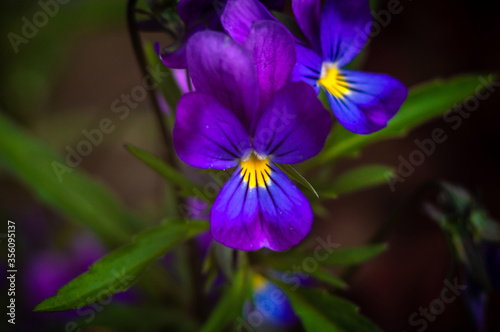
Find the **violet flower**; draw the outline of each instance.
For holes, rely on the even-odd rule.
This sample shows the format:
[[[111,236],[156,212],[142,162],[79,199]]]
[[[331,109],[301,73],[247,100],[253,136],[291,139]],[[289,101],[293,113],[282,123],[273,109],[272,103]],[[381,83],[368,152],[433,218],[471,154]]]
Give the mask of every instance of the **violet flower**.
[[[189,165],[201,168],[225,169],[237,167],[231,178],[222,188],[211,209],[211,232],[214,239],[229,247],[242,250],[254,250],[265,247],[275,250],[285,250],[298,243],[309,233],[314,218],[309,201],[291,181],[274,163],[292,164],[301,162],[319,153],[331,128],[331,118],[328,112],[317,98],[313,89],[303,82],[287,83],[295,62],[295,50],[293,38],[287,30],[275,22],[261,21],[254,24],[245,42],[241,45],[222,33],[210,31],[199,32],[192,37],[187,47],[188,68],[196,91],[183,96],[179,102],[174,130],[174,146],[180,158]]]
[[[372,19],[368,0],[326,0],[320,12],[321,0],[297,0],[292,3],[294,13],[298,23],[309,42],[310,48],[297,44],[297,63],[292,76],[292,80],[307,82],[319,92],[320,86],[325,91],[332,110],[339,122],[350,131],[360,134],[369,134],[384,128],[392,117],[397,113],[407,96],[407,88],[399,81],[387,75],[368,73],[352,70],[342,69],[362,50],[369,35],[363,32],[366,26],[370,27]]]

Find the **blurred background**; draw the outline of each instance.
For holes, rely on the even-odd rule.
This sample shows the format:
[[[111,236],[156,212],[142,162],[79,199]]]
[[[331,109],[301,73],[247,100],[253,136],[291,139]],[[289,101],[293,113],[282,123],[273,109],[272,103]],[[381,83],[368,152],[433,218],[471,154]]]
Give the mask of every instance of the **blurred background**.
[[[161,220],[162,179],[130,155],[123,147],[124,143],[132,143],[153,152],[161,153],[162,143],[154,115],[146,100],[130,107],[130,115],[122,119],[113,110],[113,103],[143,82],[126,29],[125,0],[74,0],[58,6],[46,23],[23,32],[26,20],[43,22],[43,17],[33,17],[44,8],[35,1],[4,1],[0,14],[1,50],[0,111],[36,137],[60,152],[64,156],[84,138],[82,131],[98,128],[103,118],[109,118],[116,127],[84,158],[78,168],[109,187],[129,207],[154,220]],[[479,197],[493,218],[500,219],[499,189],[500,149],[500,92],[496,91],[455,130],[441,118],[419,128],[403,139],[384,142],[368,147],[360,158],[344,161],[340,169],[367,162],[398,167],[400,155],[406,159],[417,147],[413,140],[430,138],[434,128],[442,128],[448,137],[404,182],[396,183],[394,192],[386,185],[327,202],[328,215],[315,223],[311,237],[330,234],[333,241],[346,247],[364,243],[409,200],[411,194],[429,179],[442,179],[461,185]],[[379,20],[380,32],[371,39],[363,70],[387,73],[399,79],[410,87],[437,77],[447,78],[463,72],[498,73],[500,54],[500,24],[494,2],[483,0],[442,1],[420,0],[401,0],[401,13]],[[44,314],[30,312],[39,301],[55,293],[56,289],[87,269],[89,265],[109,250],[95,236],[45,206],[12,175],[0,167],[0,219],[16,221],[18,278],[17,317],[20,325],[34,331],[63,331],[68,322],[82,322],[82,314],[73,313]],[[409,202],[397,217],[393,228],[384,234],[390,250],[356,271],[352,279],[348,296],[361,306],[361,310],[385,331],[417,331],[409,322],[409,316],[439,297],[450,266],[450,256],[438,226],[423,213],[423,203],[430,198],[424,194]],[[473,326],[461,296],[428,324],[426,331],[472,331]],[[97,318],[113,311],[115,304],[134,302],[138,307],[144,304],[140,294],[132,288],[103,310],[93,309]],[[497,293],[490,304],[491,331],[500,331],[500,321],[494,315],[500,308],[500,301]],[[379,1],[376,13],[387,8],[387,1]],[[103,319],[100,330],[112,330]],[[0,132],[0,140],[9,140],[8,136]],[[82,328],[97,325],[79,323]],[[153,41],[160,36],[145,36]],[[6,283],[2,275],[2,290]]]

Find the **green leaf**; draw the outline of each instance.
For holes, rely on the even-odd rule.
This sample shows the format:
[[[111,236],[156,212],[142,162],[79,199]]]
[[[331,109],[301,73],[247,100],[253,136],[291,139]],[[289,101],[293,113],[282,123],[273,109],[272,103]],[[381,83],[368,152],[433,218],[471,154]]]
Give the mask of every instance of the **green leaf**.
[[[244,302],[250,295],[250,282],[249,278],[250,274],[246,265],[235,273],[232,283],[225,292],[221,300],[220,300],[201,330],[201,332],[219,332],[221,331],[232,322],[236,322],[238,317],[242,314]]]
[[[381,253],[386,250],[387,246],[386,244],[374,244],[364,246],[349,248],[336,249],[330,254],[329,254],[327,259],[320,263],[324,265],[343,266],[355,265],[362,263],[368,260],[373,258]]]
[[[335,276],[331,273],[322,269],[317,269],[310,274],[317,279],[326,283],[333,287],[338,288],[344,289],[347,288],[347,283],[338,277]]]
[[[56,295],[45,300],[36,306],[35,311],[61,311],[79,308],[92,303],[103,300],[116,293],[130,288],[137,280],[142,272],[152,263],[163,256],[176,245],[201,232],[208,229],[208,222],[193,222],[185,223],[172,221],[162,225],[150,228],[138,234],[131,243],[115,250],[91,266],[89,271],[77,277],[58,290]]]
[[[308,189],[313,192],[316,197],[319,198],[318,194],[312,185],[299,173],[290,165],[288,164],[273,164],[275,165],[288,176],[293,180],[294,180],[301,184]]]
[[[133,146],[129,144],[126,144],[126,149],[136,157],[167,180],[176,185],[180,189],[182,194],[186,196],[194,196],[194,189],[199,187],[196,184],[177,170],[164,162],[154,155],[150,153],[139,148]]]
[[[349,171],[337,176],[332,185],[328,188],[320,191],[323,197],[331,198],[352,193],[364,189],[380,185],[380,184],[384,183],[394,175],[393,169],[385,166],[375,165],[371,165],[367,166],[363,166]]]
[[[382,332],[379,328],[368,319],[360,314],[357,307],[350,302],[319,289],[301,288],[294,290],[282,283],[279,283],[289,298],[295,312],[301,320],[306,330],[310,332],[324,331],[333,332]]]
[[[387,246],[384,244],[365,245],[364,246],[338,249],[338,248],[333,249],[329,248],[327,253],[322,253],[320,257],[316,251],[291,250],[286,252],[274,253],[271,255],[259,256],[259,263],[271,266],[275,269],[288,273],[292,273],[292,267],[298,263],[312,258],[316,260],[319,265],[324,267],[333,266],[348,266],[360,264],[376,256],[385,250]]]
[[[408,98],[401,109],[389,123],[387,127],[375,133],[368,135],[362,135],[354,134],[338,124],[334,129],[333,134],[329,142],[331,142],[315,159],[315,164],[325,163],[340,157],[349,156],[356,156],[366,146],[382,140],[405,136],[410,130],[439,116],[452,107],[474,93],[481,84],[477,75],[465,75],[446,80],[436,80],[416,87],[410,90]]]
[[[42,201],[69,219],[77,221],[89,228],[109,245],[121,244],[129,240],[129,236],[138,229],[138,219],[119,202],[115,196],[100,183],[86,175],[81,170],[69,166],[61,156],[47,145],[27,134],[0,113],[0,131],[5,139],[0,139],[0,165],[14,175]]]

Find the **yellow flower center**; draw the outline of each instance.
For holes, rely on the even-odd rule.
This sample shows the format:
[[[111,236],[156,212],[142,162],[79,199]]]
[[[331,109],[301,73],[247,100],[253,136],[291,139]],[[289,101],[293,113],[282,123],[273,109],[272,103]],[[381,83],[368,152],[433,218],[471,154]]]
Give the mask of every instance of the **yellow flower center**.
[[[322,72],[321,77],[317,82],[322,86],[335,97],[340,98],[349,93],[349,85],[345,78],[340,74],[339,70],[335,64],[324,63],[322,68]]]
[[[241,176],[243,176],[245,182],[247,182],[250,188],[255,188],[257,185],[261,187],[265,187],[269,183],[270,167],[269,161],[267,157],[259,155],[254,152],[252,152],[245,158],[241,160]]]

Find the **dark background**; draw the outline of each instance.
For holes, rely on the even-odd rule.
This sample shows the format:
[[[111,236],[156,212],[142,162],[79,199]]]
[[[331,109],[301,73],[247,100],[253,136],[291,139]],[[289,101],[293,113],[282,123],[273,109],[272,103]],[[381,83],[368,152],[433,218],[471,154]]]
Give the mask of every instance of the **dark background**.
[[[77,0],[60,7],[60,12],[26,45],[20,45],[20,52],[15,55],[7,38],[2,37],[0,108],[29,131],[63,153],[66,145],[74,146],[82,137],[81,130],[96,128],[101,118],[117,116],[110,111],[111,102],[140,83],[141,76],[132,52],[125,25],[125,1],[106,1],[106,15],[92,12],[77,12]],[[397,167],[400,154],[405,158],[416,148],[414,140],[429,138],[434,128],[442,128],[448,137],[404,183],[398,183],[393,193],[387,185],[327,202],[329,216],[316,222],[312,236],[330,234],[333,240],[346,247],[364,243],[409,197],[420,185],[431,179],[442,179],[461,185],[480,196],[493,217],[500,219],[499,195],[500,179],[497,172],[500,168],[499,149],[500,93],[496,92],[454,130],[441,118],[417,129],[404,139],[383,142],[366,149],[360,159],[348,160],[340,164],[343,169],[363,163],[377,163]],[[500,20],[493,1],[402,0],[402,13],[391,16],[391,21],[371,42],[363,70],[388,73],[410,86],[438,77],[447,78],[463,72],[485,73],[498,72]],[[353,277],[350,291],[346,294],[361,305],[362,311],[380,325],[384,331],[416,331],[408,322],[410,315],[439,296],[449,269],[450,256],[439,229],[422,211],[423,202],[432,196],[423,194],[403,210],[392,229],[385,237],[389,244],[389,251],[362,267]],[[125,121],[116,123],[117,127],[83,162],[80,167],[110,187],[130,206],[158,218],[154,205],[159,203],[161,179],[128,154],[123,148],[123,143],[128,141],[156,152],[161,149],[155,118],[145,101],[139,105]],[[24,249],[18,264],[26,263],[35,251],[62,246],[61,237],[68,231],[67,221],[43,206],[11,176],[0,169],[0,217],[18,222],[19,244]],[[444,312],[425,331],[471,331],[472,327],[461,296],[446,307]],[[35,2],[19,1],[2,5],[1,19],[3,36],[10,31],[19,32],[23,15],[30,17],[38,8]],[[498,293],[489,309],[493,323],[491,331],[498,331],[500,324],[494,314],[499,308]],[[33,229],[43,229],[44,240],[33,241]],[[19,313],[19,319],[32,317],[31,312]],[[379,10],[386,9],[386,1],[380,1]]]

